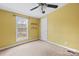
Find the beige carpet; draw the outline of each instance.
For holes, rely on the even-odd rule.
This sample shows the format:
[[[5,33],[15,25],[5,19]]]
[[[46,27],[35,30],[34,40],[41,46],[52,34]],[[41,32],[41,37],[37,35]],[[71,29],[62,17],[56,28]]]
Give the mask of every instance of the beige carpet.
[[[32,42],[21,45],[8,49],[4,51],[1,51],[0,54],[2,56],[64,56],[67,55],[65,56],[74,55],[68,52],[64,49],[56,46],[54,45],[52,45],[42,41],[35,41],[33,42]]]

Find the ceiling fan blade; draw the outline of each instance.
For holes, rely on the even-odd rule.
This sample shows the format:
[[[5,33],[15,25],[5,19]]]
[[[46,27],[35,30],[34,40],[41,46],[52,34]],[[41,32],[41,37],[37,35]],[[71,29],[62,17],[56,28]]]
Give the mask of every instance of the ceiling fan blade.
[[[39,7],[40,6],[37,6],[35,7],[29,10],[31,10],[31,11]]]
[[[56,8],[59,6],[55,5],[47,4],[47,7]]]

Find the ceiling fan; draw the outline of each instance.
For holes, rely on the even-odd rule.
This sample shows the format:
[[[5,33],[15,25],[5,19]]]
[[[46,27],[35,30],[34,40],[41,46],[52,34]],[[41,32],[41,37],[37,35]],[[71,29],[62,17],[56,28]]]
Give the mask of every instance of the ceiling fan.
[[[38,6],[34,7],[35,8],[29,9],[32,11],[38,8],[38,7],[42,7],[41,8],[43,15],[45,12],[44,7],[56,8],[58,7],[58,5],[54,5],[45,3],[38,3]]]

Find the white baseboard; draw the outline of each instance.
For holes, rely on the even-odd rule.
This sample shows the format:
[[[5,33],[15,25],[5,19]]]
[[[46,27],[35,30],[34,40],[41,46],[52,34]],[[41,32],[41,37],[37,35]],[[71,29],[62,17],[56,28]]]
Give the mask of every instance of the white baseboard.
[[[34,41],[38,41],[36,40],[29,40],[27,41],[28,40],[21,42],[16,42],[18,43],[14,44],[1,48],[0,47],[0,51],[6,49],[14,47],[20,45],[30,42]]]
[[[79,50],[67,47],[56,43],[45,40],[41,40],[50,44],[52,44],[58,46],[62,48],[66,48],[64,49],[72,51],[78,53],[79,53]]]

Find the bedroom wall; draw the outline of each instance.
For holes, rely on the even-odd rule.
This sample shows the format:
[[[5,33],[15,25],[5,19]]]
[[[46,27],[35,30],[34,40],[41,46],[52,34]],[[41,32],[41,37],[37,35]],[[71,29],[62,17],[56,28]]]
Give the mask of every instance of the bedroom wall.
[[[72,4],[68,4],[65,6],[61,8],[60,8],[54,12],[53,12],[49,14],[48,15],[48,41],[54,42],[54,43],[65,46],[71,48],[79,50],[79,4],[74,4],[76,3]]]
[[[0,48],[8,45],[13,44],[16,42],[16,17],[12,15],[14,14],[0,10]]]
[[[27,17],[19,14],[13,13],[12,12],[9,12],[4,10],[0,10],[0,48],[3,48],[13,44],[12,45],[16,43],[16,16],[14,14],[18,15],[23,17]],[[32,17],[28,17],[29,20],[29,26],[28,27],[29,27],[29,33],[28,33],[29,34],[29,38],[28,41],[30,41],[30,40],[37,40],[37,39],[40,39],[38,38],[39,37],[39,23],[40,21],[37,19]],[[37,26],[37,29],[34,30],[31,29],[31,27],[33,27],[33,25],[31,25],[31,23],[36,23],[38,26]],[[31,38],[34,36],[34,39]],[[33,34],[35,34],[33,35]],[[32,32],[33,31],[33,32]],[[35,35],[35,36],[34,36]]]
[[[46,41],[47,41],[48,37],[47,39],[47,26],[48,22],[47,19],[48,21],[47,16],[45,16],[41,18],[40,21],[40,33],[41,31],[40,35],[40,39]]]

